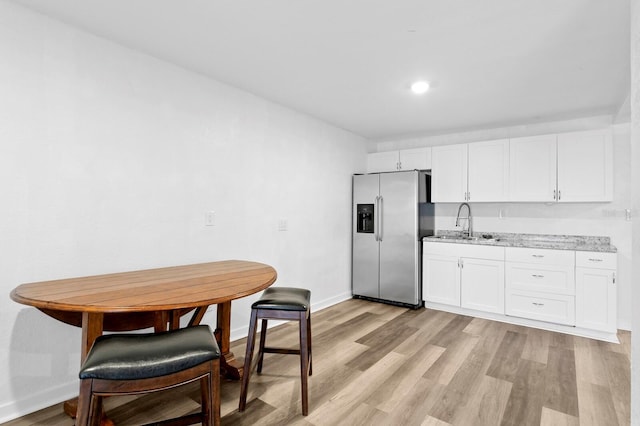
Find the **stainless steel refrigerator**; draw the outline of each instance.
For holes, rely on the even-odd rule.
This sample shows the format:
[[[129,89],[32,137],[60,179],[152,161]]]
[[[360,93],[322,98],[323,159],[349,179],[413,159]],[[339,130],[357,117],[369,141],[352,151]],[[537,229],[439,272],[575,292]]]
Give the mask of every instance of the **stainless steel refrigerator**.
[[[352,292],[355,297],[415,307],[422,306],[421,237],[433,235],[434,227],[434,206],[430,202],[430,174],[418,171],[405,171],[401,172],[353,175],[353,229],[352,252]]]

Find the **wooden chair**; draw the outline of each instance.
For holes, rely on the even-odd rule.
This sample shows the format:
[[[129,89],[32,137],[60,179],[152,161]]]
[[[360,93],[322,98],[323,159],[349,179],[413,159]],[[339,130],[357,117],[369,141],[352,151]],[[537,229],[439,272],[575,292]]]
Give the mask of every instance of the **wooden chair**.
[[[138,334],[114,334],[101,336],[96,340],[88,354],[79,374],[81,380],[76,426],[99,425],[103,411],[102,397],[106,396],[148,393],[167,389],[200,380],[202,412],[162,422],[162,424],[186,425],[200,422],[208,426],[220,424],[220,351],[208,325],[202,325],[160,333]]]
[[[310,290],[286,287],[273,287],[266,290],[257,302],[253,303],[248,335],[239,406],[240,413],[245,410],[257,327],[257,320],[261,320],[261,331],[258,356],[257,372],[261,373],[265,353],[292,354],[300,355],[302,406],[302,414],[306,416],[308,412],[308,378],[312,373],[311,348]],[[294,320],[299,322],[300,349],[288,349],[269,347],[265,347],[268,319],[281,320]]]

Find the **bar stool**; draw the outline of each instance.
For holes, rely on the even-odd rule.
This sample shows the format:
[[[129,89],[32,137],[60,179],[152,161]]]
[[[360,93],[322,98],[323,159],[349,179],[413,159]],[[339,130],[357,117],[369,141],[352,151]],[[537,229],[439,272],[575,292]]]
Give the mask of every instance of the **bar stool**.
[[[260,299],[252,304],[252,310],[249,328],[240,397],[239,408],[240,413],[245,410],[257,328],[257,321],[261,318],[261,333],[259,346],[257,372],[261,373],[265,353],[292,354],[300,355],[301,384],[302,400],[302,414],[306,416],[308,412],[308,378],[312,373],[311,348],[311,335],[310,290],[286,287],[267,288]],[[299,321],[300,349],[289,349],[269,347],[265,347],[268,319],[283,320],[294,320]]]
[[[102,396],[139,394],[163,390],[200,380],[202,412],[162,422],[162,424],[192,424],[198,422],[208,426],[220,424],[220,351],[210,329],[206,324],[160,333],[134,334],[113,334],[100,336],[94,343],[85,360],[79,374],[81,380],[76,426],[99,425],[103,411]]]

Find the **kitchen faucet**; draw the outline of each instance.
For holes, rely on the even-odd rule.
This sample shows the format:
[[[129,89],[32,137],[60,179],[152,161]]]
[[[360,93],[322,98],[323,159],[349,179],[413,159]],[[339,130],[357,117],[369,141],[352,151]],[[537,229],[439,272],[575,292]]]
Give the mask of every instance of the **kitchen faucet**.
[[[457,214],[455,226],[459,226],[460,218],[460,214],[463,207],[464,206],[468,207],[467,208],[468,213],[466,218],[467,222],[467,227],[466,236],[471,237],[473,236],[473,232],[472,219],[471,210],[469,204],[465,202],[460,204]],[[464,227],[462,233],[464,236],[465,234]]]

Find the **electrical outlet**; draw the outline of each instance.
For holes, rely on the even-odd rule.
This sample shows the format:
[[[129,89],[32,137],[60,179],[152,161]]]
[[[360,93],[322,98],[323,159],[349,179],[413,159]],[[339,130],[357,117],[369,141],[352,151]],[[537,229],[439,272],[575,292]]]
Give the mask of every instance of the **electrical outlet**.
[[[287,231],[288,229],[288,223],[287,219],[279,219],[278,222],[278,231]]]
[[[216,222],[215,217],[215,211],[209,211],[205,213],[205,226],[215,226]]]

